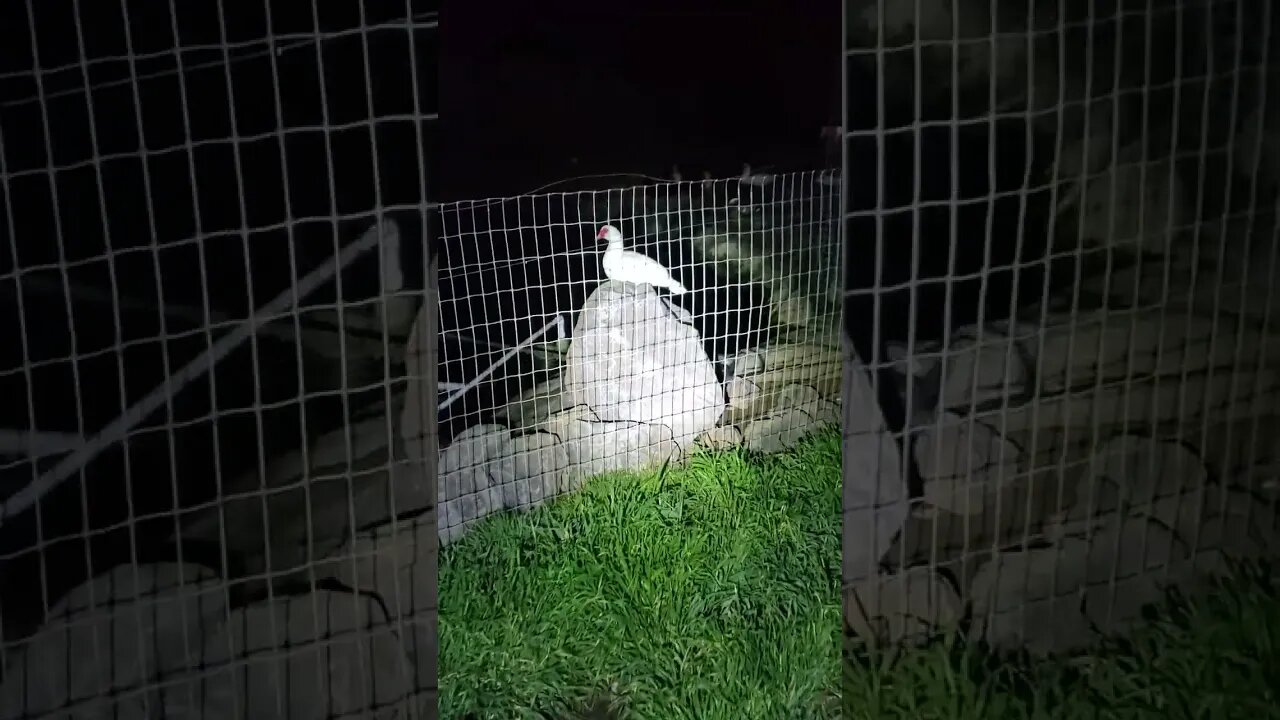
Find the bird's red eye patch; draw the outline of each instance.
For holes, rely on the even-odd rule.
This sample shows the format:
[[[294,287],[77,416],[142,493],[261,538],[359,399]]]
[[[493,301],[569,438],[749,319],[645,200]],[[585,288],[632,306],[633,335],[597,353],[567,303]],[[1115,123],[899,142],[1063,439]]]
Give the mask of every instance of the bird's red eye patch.
[[[606,236],[608,228],[603,226],[597,233],[597,239],[602,239]]]

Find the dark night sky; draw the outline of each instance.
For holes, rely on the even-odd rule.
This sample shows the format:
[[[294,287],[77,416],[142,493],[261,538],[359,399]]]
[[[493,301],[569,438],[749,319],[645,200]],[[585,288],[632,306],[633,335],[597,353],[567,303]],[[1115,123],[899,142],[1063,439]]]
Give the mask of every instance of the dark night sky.
[[[699,3],[659,1],[615,3],[557,0],[553,2],[495,4],[479,2],[446,3],[441,16],[441,154],[436,165],[440,200],[515,194],[554,180],[595,172],[640,172],[665,176],[674,162],[688,175],[708,169],[717,174],[736,174],[743,162],[811,167],[821,163],[819,128],[839,121],[840,5],[832,0],[801,3]]]

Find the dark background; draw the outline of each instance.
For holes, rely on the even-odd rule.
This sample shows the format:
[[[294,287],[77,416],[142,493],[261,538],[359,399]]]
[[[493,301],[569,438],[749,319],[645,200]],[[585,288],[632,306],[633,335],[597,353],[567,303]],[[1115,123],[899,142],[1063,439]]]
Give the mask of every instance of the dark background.
[[[248,3],[44,0],[0,4],[0,219],[0,413],[0,427],[94,434],[225,330],[161,315],[159,307],[203,308],[239,320],[326,261],[384,212],[401,224],[409,285],[420,288],[427,245],[428,201],[511,195],[575,175],[602,173],[668,174],[677,163],[688,177],[738,175],[743,163],[781,171],[828,166],[819,130],[839,122],[840,6],[835,0],[792,4],[759,2],[515,3],[400,1]],[[175,550],[158,541],[173,531],[174,510],[217,497],[219,482],[301,442],[301,385],[294,346],[249,342],[139,425],[125,444],[107,451],[41,501],[40,510],[0,520],[0,600],[7,641],[24,633],[68,589],[118,563],[171,559]],[[376,293],[372,257],[307,299],[307,305],[360,300]],[[56,457],[37,464],[0,457],[0,497],[7,497],[57,462]],[[439,9],[439,29],[405,26]],[[61,289],[67,284],[100,297],[67,301]],[[116,306],[113,291],[136,303]]]
[[[428,171],[436,107],[438,33],[426,23],[435,3],[394,1],[273,3],[43,0],[0,4],[0,266],[0,426],[93,435],[236,323],[332,257],[384,212],[401,224],[409,286],[422,284]],[[126,442],[112,447],[40,501],[39,510],[0,519],[0,600],[6,640],[15,639],[70,587],[119,563],[172,559],[177,551],[162,541],[175,530],[174,510],[217,497],[220,479],[235,477],[301,442],[302,380],[296,345],[261,338],[243,346],[137,426]],[[376,292],[377,253],[371,253],[342,276],[303,301],[305,305],[361,300]],[[61,458],[38,463],[0,457],[0,498],[14,493]],[[159,308],[205,309],[232,319],[209,329],[202,321],[163,316]],[[66,300],[65,285],[99,298]]]
[[[442,142],[439,164],[439,200],[513,195],[570,176],[598,173],[638,173],[667,177],[676,163],[687,180],[709,170],[716,177],[738,175],[744,162],[784,170],[824,167],[820,129],[840,122],[841,8],[837,0],[798,3],[652,0],[619,3],[557,0],[533,3],[449,2],[442,9],[440,106]]]

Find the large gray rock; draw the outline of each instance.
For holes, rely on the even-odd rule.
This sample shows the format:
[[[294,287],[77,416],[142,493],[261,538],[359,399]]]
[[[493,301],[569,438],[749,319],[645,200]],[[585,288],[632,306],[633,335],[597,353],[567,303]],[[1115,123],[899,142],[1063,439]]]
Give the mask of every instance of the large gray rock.
[[[0,691],[0,718],[43,717],[69,705],[76,707],[56,716],[76,719],[173,717],[162,712],[183,693],[156,684],[163,678],[199,668],[205,628],[216,625],[226,614],[225,585],[205,568],[167,563],[138,566],[120,566],[85,583],[67,595],[50,610],[44,626],[9,652]]]
[[[565,358],[564,386],[572,404],[586,404],[604,422],[664,425],[670,428],[674,441],[683,448],[690,447],[696,436],[716,425],[725,410],[725,397],[713,365],[687,312],[661,298],[652,288],[609,281],[597,288],[585,302],[574,329],[574,339]]]
[[[864,366],[851,349],[844,362],[843,443],[843,483],[842,572],[845,585],[855,583],[877,574],[877,566],[891,548],[894,539],[906,525],[909,513],[909,495],[899,449],[889,431]]]

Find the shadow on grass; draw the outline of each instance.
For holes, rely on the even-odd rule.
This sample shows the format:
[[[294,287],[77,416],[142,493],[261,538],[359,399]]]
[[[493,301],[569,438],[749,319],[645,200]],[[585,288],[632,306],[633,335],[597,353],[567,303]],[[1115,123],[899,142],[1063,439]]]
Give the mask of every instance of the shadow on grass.
[[[1024,655],[998,656],[979,644],[966,642],[959,633],[942,637],[920,648],[877,650],[846,638],[842,689],[844,718],[932,718],[952,720],[1020,718],[1162,718],[1243,718],[1252,720],[1280,717],[1280,610],[1280,585],[1268,566],[1236,565],[1231,574],[1193,598],[1172,591],[1162,607],[1150,609],[1147,622],[1127,639],[1107,639],[1093,653],[1038,660]]]

